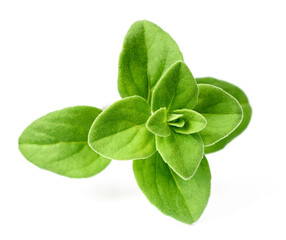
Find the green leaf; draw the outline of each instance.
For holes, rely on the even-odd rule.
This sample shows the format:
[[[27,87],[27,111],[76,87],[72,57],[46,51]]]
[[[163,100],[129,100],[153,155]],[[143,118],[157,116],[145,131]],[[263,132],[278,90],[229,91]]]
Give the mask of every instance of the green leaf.
[[[168,123],[170,124],[168,125],[173,126],[179,128],[183,127],[185,124],[185,123],[184,119],[180,118],[178,119],[177,119]]]
[[[226,137],[233,131],[237,128],[241,121],[243,116],[242,109],[239,103],[236,99],[226,92],[220,88],[212,85],[206,84],[198,84],[199,91],[199,95],[198,102],[194,109],[205,117],[207,121],[207,125],[200,133],[205,145],[209,146],[217,142]]]
[[[151,110],[146,100],[138,96],[125,98],[116,102],[110,106],[97,117],[93,124],[89,133],[88,142],[92,149],[101,155],[105,157],[117,160],[129,160],[149,157],[151,155],[156,151],[155,146],[155,137],[146,127],[146,123],[151,114]]]
[[[172,112],[176,114],[181,114],[183,115],[181,119],[183,119],[185,123],[183,126],[183,127],[174,128],[172,129],[178,133],[186,134],[190,134],[194,133],[199,132],[203,129],[204,129],[207,124],[207,122],[205,118],[200,114],[192,110],[186,109],[182,109]]]
[[[210,146],[205,147],[205,152],[208,153],[214,152],[222,149],[230,142],[236,137],[242,133],[247,127],[250,121],[252,113],[252,110],[247,97],[246,95],[241,89],[234,85],[230,83],[224,81],[209,77],[205,77],[207,78],[200,78],[196,79],[198,83],[204,83],[213,85],[221,88],[237,99],[237,100],[240,104],[243,110],[243,118],[241,123],[240,124],[233,132],[223,139],[214,144]]]
[[[178,60],[183,60],[183,57],[175,41],[164,31],[156,25],[148,21],[136,21],[130,28],[124,40],[123,48],[119,60],[118,89],[119,93],[122,98],[135,95],[141,96],[149,102],[151,98],[151,93],[154,87],[160,78],[171,65]]]
[[[166,137],[170,135],[171,133],[171,131],[167,123],[167,113],[166,108],[162,108],[158,110],[148,119],[148,120],[146,124],[147,129],[154,134],[162,137]]]
[[[89,130],[94,120],[102,110],[97,109],[97,108],[85,106],[78,106],[64,109],[50,113],[38,119],[25,129],[19,139],[19,149],[26,159],[39,167],[68,177],[77,178],[90,177],[102,171],[110,162],[110,160],[103,157],[94,152],[88,145],[87,138]]]
[[[166,107],[169,112],[173,110],[180,109],[192,109],[195,105],[197,101],[198,94],[198,90],[196,82],[186,64],[182,61],[178,61],[172,65],[162,77],[156,86],[154,90],[153,96],[151,102],[152,110],[153,112],[162,107]]]
[[[180,114],[176,114],[170,113],[172,114],[168,114],[167,117],[167,121],[170,122],[171,122],[178,119],[184,115]]]
[[[204,150],[203,142],[199,134],[196,133],[191,135],[179,134],[171,130],[171,135],[168,137],[162,137],[156,136],[156,146],[158,151],[166,163],[180,176],[185,179],[188,179],[192,177],[197,169],[203,156]]]
[[[149,201],[159,209],[163,213],[185,223],[191,224],[199,219],[207,204],[210,194],[211,176],[209,167],[206,157],[203,158],[198,169],[193,177],[188,180],[184,180],[174,173],[162,159],[159,153],[157,153],[146,159],[133,161],[133,170],[138,185]]]

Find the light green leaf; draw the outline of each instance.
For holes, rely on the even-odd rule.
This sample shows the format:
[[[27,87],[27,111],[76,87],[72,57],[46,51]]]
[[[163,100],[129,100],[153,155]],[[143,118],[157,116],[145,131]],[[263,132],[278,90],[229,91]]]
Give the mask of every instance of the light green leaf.
[[[233,132],[223,139],[214,144],[210,146],[206,146],[205,148],[205,152],[208,153],[214,152],[222,149],[231,141],[236,137],[242,133],[247,127],[250,121],[252,113],[252,110],[247,97],[246,95],[241,89],[234,85],[230,83],[224,81],[209,77],[205,77],[207,78],[200,78],[196,79],[198,83],[202,83],[209,84],[222,88],[223,90],[227,92],[235,98],[240,104],[243,110],[243,118],[241,123],[240,124]]]
[[[166,137],[170,135],[171,133],[171,131],[167,123],[167,113],[166,108],[162,108],[158,110],[147,120],[146,126],[148,130],[156,135],[163,137]]]
[[[198,84],[199,91],[199,95],[198,102],[194,109],[205,117],[207,121],[207,125],[200,133],[205,145],[208,146],[214,144],[222,139],[226,137],[233,131],[237,128],[241,121],[243,116],[242,109],[239,103],[236,99],[226,92],[220,88],[212,85],[206,84]]]
[[[154,87],[160,78],[171,65],[178,60],[183,60],[183,57],[175,41],[171,38],[169,34],[156,25],[148,21],[144,20],[145,21],[138,21],[133,24],[129,30],[124,40],[123,48],[119,60],[118,90],[122,98],[135,95],[141,96],[149,102],[151,98],[151,93]]]
[[[89,130],[94,120],[102,110],[97,109],[97,108],[85,106],[78,106],[64,109],[50,113],[38,119],[25,129],[19,139],[19,149],[26,159],[39,167],[68,177],[77,178],[90,177],[102,171],[110,162],[110,160],[103,157],[94,152],[88,145],[87,138]]]
[[[201,162],[200,165],[195,174],[190,180],[184,180],[174,173],[162,159],[159,153],[156,153],[147,159],[133,161],[133,170],[138,185],[149,201],[163,213],[187,224],[191,224],[198,220],[206,207],[210,194],[211,176],[209,166],[206,158],[204,157]]]
[[[146,123],[151,114],[151,111],[147,101],[137,95],[132,97],[125,98],[116,102],[110,106],[97,117],[93,124],[89,133],[88,142],[92,149],[101,155],[116,160],[129,160],[149,157],[151,155],[156,151],[155,146],[155,137],[146,127]]]
[[[181,127],[174,128],[172,129],[178,133],[186,134],[190,134],[194,133],[199,132],[207,125],[207,122],[205,118],[200,114],[192,110],[186,109],[182,109],[172,112],[176,114],[180,114],[184,115],[180,118],[186,123]]]
[[[186,65],[183,61],[178,61],[172,65],[162,77],[156,86],[152,98],[151,103],[151,107],[153,112],[162,107],[166,107],[169,112],[173,110],[180,109],[192,109],[195,105],[197,101],[198,93],[197,84],[190,71]]]
[[[179,128],[183,127],[185,124],[185,123],[184,119],[180,118],[178,119],[177,119],[168,123],[170,124],[168,125],[173,126]]]
[[[203,142],[199,134],[196,133],[191,135],[179,134],[171,130],[171,135],[168,137],[162,137],[156,136],[156,146],[158,151],[166,163],[180,176],[185,179],[188,179],[192,177],[197,169],[203,156],[204,150]]]
[[[180,114],[171,114],[173,113],[167,115],[167,121],[170,122],[171,122],[178,119],[184,115]]]

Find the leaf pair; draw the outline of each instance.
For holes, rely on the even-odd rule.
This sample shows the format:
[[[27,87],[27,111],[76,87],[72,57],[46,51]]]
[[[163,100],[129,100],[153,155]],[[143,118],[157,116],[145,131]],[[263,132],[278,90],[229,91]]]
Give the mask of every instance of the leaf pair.
[[[147,122],[147,126],[148,130],[158,136],[163,137],[167,137],[171,135],[171,129],[178,133],[185,134],[190,134],[198,132],[202,130],[206,125],[206,119],[201,115],[194,111],[188,109],[184,109],[173,111],[170,115],[165,108],[160,108],[149,118]]]

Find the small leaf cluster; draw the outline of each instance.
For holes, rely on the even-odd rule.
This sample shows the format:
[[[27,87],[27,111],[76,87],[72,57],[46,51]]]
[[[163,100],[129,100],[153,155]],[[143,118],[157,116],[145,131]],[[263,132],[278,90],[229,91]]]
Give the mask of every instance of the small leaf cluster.
[[[168,34],[155,24],[144,20],[136,22],[130,28],[125,38],[119,61],[118,90],[122,99],[114,103],[103,111],[95,107],[83,106],[72,107],[53,112],[38,119],[25,129],[19,139],[19,149],[28,160],[39,167],[68,177],[77,178],[90,177],[100,172],[110,164],[111,160],[133,160],[133,170],[138,185],[149,201],[165,214],[185,223],[191,224],[199,219],[207,204],[210,195],[211,175],[208,163],[205,154],[220,150],[246,128],[251,118],[251,108],[247,98],[241,89],[229,83],[212,78],[199,78],[195,79],[185,62],[177,44]]]

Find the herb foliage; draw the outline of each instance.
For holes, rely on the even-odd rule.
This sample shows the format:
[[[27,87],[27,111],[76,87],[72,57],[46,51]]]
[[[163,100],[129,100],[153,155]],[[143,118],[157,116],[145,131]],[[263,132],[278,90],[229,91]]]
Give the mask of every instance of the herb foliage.
[[[113,160],[133,160],[133,170],[138,185],[149,201],[163,213],[185,223],[191,224],[199,219],[207,204],[210,195],[211,181],[211,174],[205,154],[217,151],[223,148],[246,128],[251,118],[251,109],[247,97],[241,89],[227,82],[208,77],[195,79],[185,62],[177,44],[166,32],[156,25],[147,20],[135,22],[130,28],[125,38],[122,51],[119,59],[118,90],[122,99],[114,103],[103,111],[94,107],[82,106],[71,107],[50,113],[38,119],[25,129],[19,139],[19,148],[26,159],[41,168],[72,178],[83,178],[95,175],[103,170]]]

